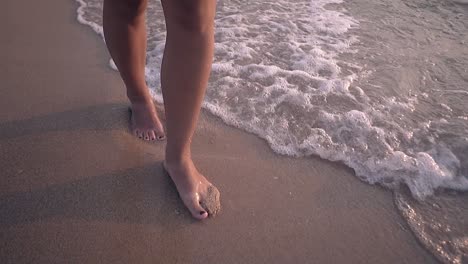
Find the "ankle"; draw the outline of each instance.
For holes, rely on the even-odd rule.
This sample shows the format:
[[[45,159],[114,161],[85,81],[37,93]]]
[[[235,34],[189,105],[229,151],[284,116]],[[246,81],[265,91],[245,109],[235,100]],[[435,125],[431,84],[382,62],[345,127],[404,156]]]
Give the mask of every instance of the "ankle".
[[[151,94],[150,96],[149,92],[127,92],[127,97],[132,104],[150,103],[152,101]]]
[[[187,166],[193,163],[191,156],[189,153],[185,153],[187,154],[183,154],[173,155],[175,154],[170,155],[166,154],[166,155],[165,162],[164,160],[165,165],[172,167],[174,166],[177,167],[183,166]]]

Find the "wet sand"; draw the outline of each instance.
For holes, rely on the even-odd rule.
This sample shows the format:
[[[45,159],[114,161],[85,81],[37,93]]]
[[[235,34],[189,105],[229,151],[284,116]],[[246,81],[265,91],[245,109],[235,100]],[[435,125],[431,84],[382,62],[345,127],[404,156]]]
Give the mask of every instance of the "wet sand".
[[[128,116],[124,87],[117,73],[106,66],[109,58],[103,42],[91,29],[76,23],[76,3],[72,1],[49,0],[28,2],[8,1],[2,11],[0,54],[2,61],[0,68],[0,167],[1,171],[0,194],[0,263],[436,263],[435,259],[418,243],[395,209],[391,192],[360,182],[347,167],[316,158],[294,159],[274,154],[263,140],[226,125],[204,111],[193,143],[194,157],[201,171],[220,189],[223,208],[218,217],[201,222],[193,220],[177,196],[176,190],[162,170],[164,144],[143,142],[130,135],[127,128]]]

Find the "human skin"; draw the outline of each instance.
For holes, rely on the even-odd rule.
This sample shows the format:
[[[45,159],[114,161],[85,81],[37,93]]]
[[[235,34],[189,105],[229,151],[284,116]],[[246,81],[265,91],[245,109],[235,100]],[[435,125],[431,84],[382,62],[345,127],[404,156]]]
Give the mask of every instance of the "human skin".
[[[216,5],[216,0],[161,0],[165,17],[167,32],[166,43],[161,70],[161,83],[165,108],[167,140],[164,167],[174,182],[182,200],[193,216],[198,219],[204,219],[211,215],[216,214],[219,208],[219,191],[198,171],[193,162],[191,152],[191,142],[196,126],[201,106],[210,74],[214,47],[214,20]],[[106,44],[126,86],[128,97],[132,105],[131,127],[134,134],[142,139],[149,140],[164,139],[165,135],[154,105],[145,82],[146,38],[145,13],[147,5],[147,0],[104,0],[103,22]],[[207,208],[205,201],[212,200],[214,196],[218,205],[213,208]]]

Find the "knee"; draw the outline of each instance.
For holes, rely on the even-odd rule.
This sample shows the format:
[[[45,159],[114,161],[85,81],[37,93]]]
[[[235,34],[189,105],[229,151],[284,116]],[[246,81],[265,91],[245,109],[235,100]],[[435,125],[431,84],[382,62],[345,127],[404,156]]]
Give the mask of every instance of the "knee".
[[[113,1],[112,1],[111,5],[115,5],[114,6],[122,16],[131,17],[136,17],[142,15],[144,15],[146,8],[147,4],[147,0],[115,0]]]
[[[214,26],[215,6],[212,0],[172,0],[178,3],[175,5],[177,6],[173,21],[174,25],[181,30],[192,33],[201,34],[207,33],[212,31]]]

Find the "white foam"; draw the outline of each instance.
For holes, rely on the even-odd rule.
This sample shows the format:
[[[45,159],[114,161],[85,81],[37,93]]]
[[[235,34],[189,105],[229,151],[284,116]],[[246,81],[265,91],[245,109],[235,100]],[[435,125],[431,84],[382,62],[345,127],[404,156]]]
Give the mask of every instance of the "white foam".
[[[441,195],[438,197],[429,197],[425,203],[418,203],[414,201],[401,192],[395,192],[395,202],[404,219],[406,219],[411,229],[417,238],[443,263],[458,264],[466,263],[468,256],[468,238],[466,222],[462,216],[466,201],[466,199],[462,200],[452,195]]]
[[[94,21],[88,18],[86,18],[86,14],[90,14],[89,10],[85,9],[90,7],[90,3],[94,3],[96,2],[81,0],[76,0],[77,3],[78,1],[79,6],[77,10],[77,19],[80,23],[91,27],[97,34],[101,36],[104,41],[104,34],[101,21],[100,25],[98,21]]]

